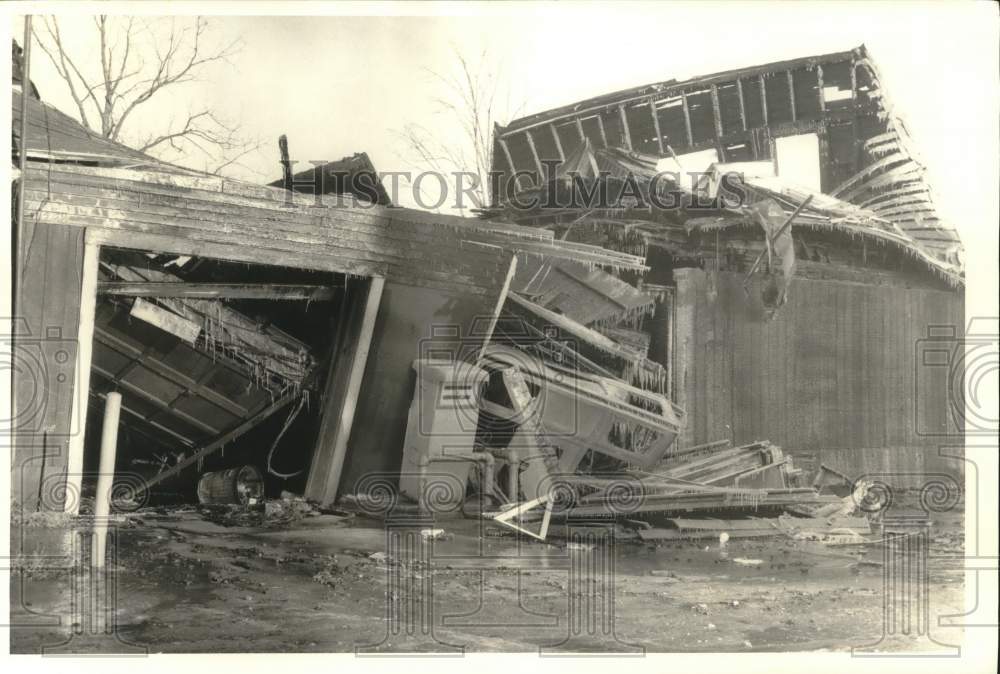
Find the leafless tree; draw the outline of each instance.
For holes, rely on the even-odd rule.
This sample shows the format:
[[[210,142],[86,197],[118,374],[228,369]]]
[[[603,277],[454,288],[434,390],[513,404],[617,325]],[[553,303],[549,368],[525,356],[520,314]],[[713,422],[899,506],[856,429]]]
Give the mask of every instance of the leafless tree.
[[[130,121],[136,119],[136,113],[151,101],[165,100],[164,94],[196,81],[208,65],[228,61],[242,49],[242,42],[236,40],[217,46],[209,46],[207,38],[208,22],[197,16],[188,23],[174,19],[145,19],[141,17],[110,17],[102,15],[93,17],[95,45],[99,47],[100,73],[86,67],[94,58],[68,44],[55,16],[42,17],[41,26],[34,31],[37,44],[45,52],[76,105],[82,123],[107,139],[120,142],[160,157],[171,152],[189,163],[200,155],[207,171],[217,174],[236,164],[261,144],[243,137],[237,124],[224,119],[208,108],[188,110],[182,119],[172,119],[166,126],[151,133],[130,133]]]
[[[505,123],[518,112],[511,105],[509,89],[503,85],[500,75],[501,68],[485,49],[480,55],[477,63],[470,63],[457,47],[453,47],[457,68],[453,73],[445,74],[430,70],[426,71],[440,91],[433,99],[438,107],[438,113],[444,115],[449,123],[460,132],[454,140],[446,133],[432,133],[423,124],[409,123],[396,134],[402,145],[402,157],[423,170],[430,170],[449,177],[455,172],[471,173],[478,184],[469,192],[475,207],[482,208],[489,204],[489,178],[493,157],[493,133],[495,125]]]

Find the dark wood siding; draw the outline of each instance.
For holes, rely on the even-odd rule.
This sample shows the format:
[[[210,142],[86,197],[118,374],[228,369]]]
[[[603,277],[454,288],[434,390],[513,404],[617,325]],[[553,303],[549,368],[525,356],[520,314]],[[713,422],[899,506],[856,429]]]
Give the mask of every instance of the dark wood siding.
[[[75,370],[81,290],[84,229],[32,222],[26,219],[19,241],[18,261],[14,270],[18,277],[14,324],[17,354],[14,364],[14,438],[15,448],[12,477],[13,496],[25,510],[62,508],[62,479],[46,480],[50,476],[61,476],[66,470]]]
[[[953,291],[796,278],[791,285],[788,302],[771,321],[764,320],[757,286],[751,288],[749,298],[743,291],[741,274],[725,273],[714,275],[695,269],[676,270],[677,289],[676,396],[688,414],[688,426],[682,437],[681,446],[731,437],[736,443],[768,438],[794,454],[811,455],[846,472],[948,470],[937,454],[945,436],[957,437],[949,396],[949,367],[923,363],[929,334],[963,330],[964,294]],[[951,349],[951,342],[944,338],[935,348]]]

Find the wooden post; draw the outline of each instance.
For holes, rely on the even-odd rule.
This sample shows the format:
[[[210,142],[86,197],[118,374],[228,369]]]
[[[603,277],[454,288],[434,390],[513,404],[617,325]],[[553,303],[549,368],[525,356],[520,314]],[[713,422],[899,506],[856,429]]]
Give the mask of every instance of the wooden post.
[[[533,137],[530,130],[526,130],[524,134],[530,149],[534,161],[535,167],[538,172],[539,178],[539,183],[541,183],[545,178],[541,161],[535,145]]]
[[[21,110],[18,167],[20,186],[18,190],[13,247],[14,255],[11,277],[12,296],[14,316],[18,316],[23,309],[19,304],[18,299],[22,273],[20,267],[20,249],[23,243],[22,239],[24,232],[24,200],[28,147],[28,100],[31,90],[31,76],[30,72],[32,33],[32,17],[29,13],[24,19],[24,40],[22,56]]]
[[[654,129],[656,135],[659,154],[662,156],[665,150],[661,129],[656,108],[656,103],[654,97],[650,96],[648,101],[650,108]]]
[[[745,131],[747,130],[747,123],[745,105],[742,83],[741,78],[737,78],[736,83],[737,87],[739,111],[742,129]]]
[[[500,315],[510,289],[510,286],[515,275],[517,267],[517,255],[512,255],[509,263],[508,270],[504,283],[500,290],[497,302],[492,313],[487,332],[484,336],[482,345],[479,354],[479,358],[482,358],[492,339]]]
[[[103,568],[105,560],[107,532],[111,501],[111,494],[114,477],[121,398],[120,393],[112,392],[107,395],[102,434],[98,481],[95,498],[92,558],[92,567]]]
[[[793,122],[797,120],[797,114],[795,100],[794,78],[792,70],[787,70],[786,72],[789,91],[790,99],[790,105],[791,117]]]
[[[557,150],[560,162],[564,162],[566,158],[564,152],[558,132],[554,124],[548,124],[550,130]]]
[[[762,126],[766,127],[768,124],[768,111],[767,106],[766,83],[765,76],[761,73],[759,76],[760,98],[762,114]]]
[[[603,121],[599,112],[596,116],[599,132],[604,148],[609,146],[607,137]]]
[[[331,365],[325,388],[320,426],[306,488],[306,497],[326,504],[335,502],[353,425],[356,408],[385,282],[384,278],[375,277],[370,280],[360,317],[353,306],[345,315],[345,319],[355,324],[343,326],[343,340],[338,346],[339,353],[331,354]]]
[[[100,245],[90,242],[89,231],[85,238],[84,255],[82,271],[82,283],[75,378],[72,400],[70,435],[68,447],[66,485],[64,511],[74,515],[78,513],[81,494],[82,475],[84,464],[85,436],[89,395],[97,292]]]
[[[824,81],[822,64],[816,66],[817,83],[818,87],[817,91],[818,97],[818,101],[821,113],[825,113],[826,109],[824,90]]]
[[[723,135],[723,131],[721,117],[721,113],[717,85],[713,84],[710,91],[713,115],[713,122],[717,139],[717,144],[721,145],[721,139]]]
[[[685,130],[689,148],[694,144],[692,127],[691,123],[689,106],[686,92],[682,92],[682,106],[685,125]]]
[[[283,169],[284,188],[287,190],[293,190],[293,179],[292,166],[289,153],[287,137],[283,133],[278,140],[281,162]]]
[[[627,149],[632,150],[633,149],[630,131],[628,124],[627,115],[623,104],[618,106],[618,109],[621,121],[624,137],[624,141]]]

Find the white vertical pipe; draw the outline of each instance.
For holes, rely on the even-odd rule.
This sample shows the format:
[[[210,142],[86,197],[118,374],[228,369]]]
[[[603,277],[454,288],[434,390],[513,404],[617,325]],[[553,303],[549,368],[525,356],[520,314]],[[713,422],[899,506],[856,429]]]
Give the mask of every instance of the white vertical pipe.
[[[95,568],[103,568],[105,560],[107,532],[111,501],[111,492],[114,476],[121,398],[120,393],[112,392],[107,395],[102,432],[99,472],[95,502],[92,563]]]
[[[77,346],[77,355],[71,415],[71,432],[68,446],[65,511],[71,514],[77,514],[80,502],[82,476],[84,460],[85,436],[89,395],[97,288],[100,245],[92,243],[85,243],[82,273],[80,312],[78,327]]]

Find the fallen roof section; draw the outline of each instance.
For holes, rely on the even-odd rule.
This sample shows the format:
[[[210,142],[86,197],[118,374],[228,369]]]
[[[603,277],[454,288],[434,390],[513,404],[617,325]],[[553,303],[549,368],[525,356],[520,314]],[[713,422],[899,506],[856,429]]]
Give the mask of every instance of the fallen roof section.
[[[843,200],[869,209],[894,224],[927,255],[961,271],[961,243],[953,225],[940,218],[924,178],[925,172],[900,116],[888,100],[880,74],[864,45],[854,49],[727,71],[680,81],[671,80],[611,93],[516,120],[495,131],[494,170],[508,175],[521,173],[514,194],[538,186],[543,165],[554,160],[586,175],[601,165],[601,151],[618,147],[659,158],[713,151],[722,163],[770,159],[772,139],[809,133],[819,134],[823,145],[821,175],[824,191]],[[493,195],[497,203],[510,199],[513,193]],[[594,158],[585,157],[592,146]]]

